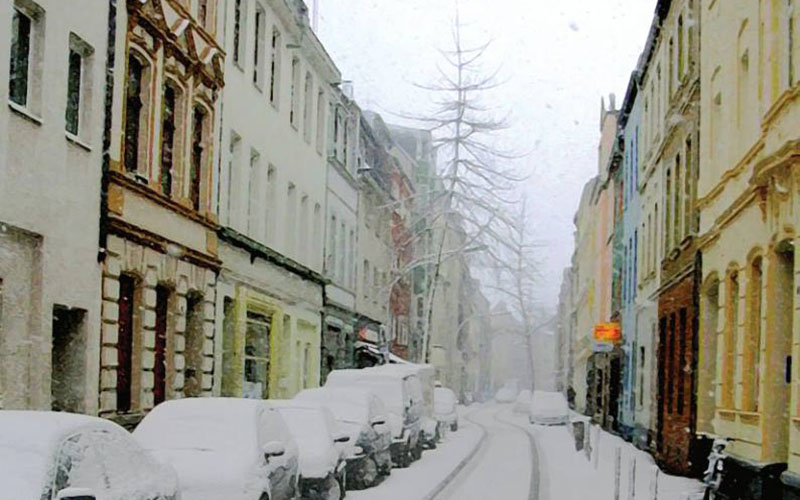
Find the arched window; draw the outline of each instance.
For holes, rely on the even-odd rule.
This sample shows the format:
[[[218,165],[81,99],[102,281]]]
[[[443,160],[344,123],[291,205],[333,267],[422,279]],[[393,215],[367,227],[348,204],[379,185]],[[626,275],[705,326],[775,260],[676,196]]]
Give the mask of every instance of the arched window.
[[[183,122],[181,114],[181,102],[182,92],[175,83],[169,82],[164,87],[162,105],[161,150],[160,173],[160,185],[162,194],[169,197],[172,193],[175,167],[179,163],[181,136],[179,131]]]
[[[194,108],[192,118],[192,138],[191,161],[189,172],[189,197],[192,203],[194,210],[199,211],[203,205],[201,197],[202,189],[202,178],[207,155],[206,148],[206,144],[207,114],[201,106],[197,105]]]
[[[147,149],[147,138],[149,102],[150,98],[149,91],[150,67],[143,57],[131,51],[128,58],[128,68],[127,85],[125,99],[125,118],[124,165],[126,172],[133,173],[145,171]]]

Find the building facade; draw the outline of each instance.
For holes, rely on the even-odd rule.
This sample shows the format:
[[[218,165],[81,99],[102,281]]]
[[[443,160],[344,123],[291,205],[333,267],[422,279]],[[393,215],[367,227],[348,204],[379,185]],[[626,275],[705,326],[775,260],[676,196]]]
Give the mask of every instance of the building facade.
[[[695,386],[697,331],[697,281],[700,263],[696,245],[697,222],[695,198],[698,160],[699,96],[699,43],[696,20],[699,16],[699,3],[686,1],[659,2],[655,18],[661,21],[653,43],[652,65],[657,69],[654,75],[656,114],[651,116],[651,125],[656,127],[649,151],[655,159],[662,182],[661,197],[663,223],[658,244],[662,246],[661,267],[658,296],[657,389],[655,452],[657,460],[664,469],[673,473],[700,475],[703,461],[709,450],[696,436],[696,409],[692,402],[692,393]]]
[[[800,435],[797,424],[800,413],[800,370],[797,363],[800,328],[796,310],[797,268],[794,251],[797,241],[797,185],[798,103],[798,58],[797,13],[792,2],[762,1],[703,2],[701,6],[700,103],[700,170],[697,195],[700,212],[700,246],[703,256],[702,283],[700,297],[700,377],[698,383],[698,427],[702,431],[737,439],[728,448],[731,458],[721,485],[726,498],[800,498]],[[745,489],[746,496],[736,494]]]
[[[324,274],[328,282],[325,287],[325,315],[322,348],[322,379],[335,368],[353,368],[355,361],[355,344],[358,325],[356,306],[358,214],[359,195],[358,184],[359,169],[363,167],[363,159],[359,154],[359,136],[361,112],[357,105],[341,90],[333,88],[329,120],[329,139],[327,176]]]
[[[103,123],[108,111],[104,105],[108,40],[109,3],[41,1],[4,1],[0,7],[0,99],[3,103],[0,115],[0,298],[0,409],[61,410],[97,414],[100,354],[101,269],[97,261],[101,180],[99,172],[104,142]]]
[[[219,339],[216,363],[221,373],[217,390],[224,396],[263,398],[288,398],[305,388],[319,385],[324,286],[323,265],[326,185],[328,142],[331,125],[331,85],[338,83],[341,75],[308,25],[307,13],[302,2],[226,2],[225,30],[226,71],[230,78],[225,90],[222,123],[222,148],[219,184],[220,252],[224,265],[221,272],[217,302]]]
[[[158,1],[120,3],[114,15],[114,50],[107,69],[114,82],[106,88],[112,114],[106,119],[108,143],[104,143],[100,243],[103,273],[99,413],[132,426],[151,408],[165,399],[189,396],[211,395],[214,382],[214,359],[216,282],[220,266],[212,179],[217,157],[217,105],[223,86],[224,54],[217,40],[217,2]]]

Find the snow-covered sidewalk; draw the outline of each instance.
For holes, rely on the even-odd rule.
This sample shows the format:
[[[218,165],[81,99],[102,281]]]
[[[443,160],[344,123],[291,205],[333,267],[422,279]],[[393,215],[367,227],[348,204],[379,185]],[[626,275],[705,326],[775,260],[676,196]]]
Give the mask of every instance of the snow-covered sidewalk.
[[[575,451],[574,440],[567,426],[536,426],[529,424],[526,417],[508,414],[502,416],[521,425],[526,425],[535,438],[540,467],[539,500],[576,500],[580,499],[605,500],[688,500],[703,499],[703,485],[700,481],[682,477],[671,476],[661,472],[650,455],[636,448],[628,442],[593,425],[590,430],[591,453],[587,455],[586,450]]]
[[[459,430],[454,433],[449,433],[436,449],[423,452],[422,458],[405,469],[392,469],[391,475],[382,483],[375,487],[358,491],[347,491],[347,498],[354,500],[421,500],[432,497],[472,455],[479,446],[484,435],[484,430],[464,418],[464,412],[460,410]],[[472,407],[465,412],[471,412]]]

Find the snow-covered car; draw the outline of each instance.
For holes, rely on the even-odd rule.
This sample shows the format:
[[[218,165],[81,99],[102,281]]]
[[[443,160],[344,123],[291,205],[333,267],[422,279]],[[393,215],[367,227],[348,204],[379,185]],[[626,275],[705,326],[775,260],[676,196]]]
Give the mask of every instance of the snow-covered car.
[[[569,408],[566,400],[563,394],[556,392],[538,391],[534,391],[531,401],[529,417],[531,424],[554,425],[567,424],[569,421]]]
[[[373,391],[384,403],[389,414],[389,422],[392,432],[391,452],[393,465],[399,467],[408,467],[412,460],[419,457],[418,444],[423,407],[420,385],[416,375],[406,372],[388,371],[379,367],[335,370],[328,374],[325,387],[364,387]]]
[[[513,408],[513,413],[527,414],[529,413],[531,404],[532,394],[530,390],[525,389],[525,390],[520,391],[516,398]]]
[[[299,484],[301,498],[308,500],[338,500],[344,497],[346,485],[346,458],[349,450],[347,445],[350,439],[348,435],[340,430],[334,419],[332,412],[322,405],[313,402],[292,400],[268,400],[269,404],[280,412],[287,424],[292,435],[297,443],[299,450],[300,477]]]
[[[408,372],[414,374],[418,377],[421,393],[423,405],[423,412],[421,422],[421,433],[419,441],[419,445],[428,449],[434,449],[439,438],[437,421],[434,412],[435,368],[429,364],[418,364],[400,360],[399,361],[375,368],[381,370]],[[417,454],[422,454],[420,449]]]
[[[301,391],[293,400],[304,402],[314,402],[325,406],[331,411],[340,429],[350,436],[351,451],[346,458],[347,462],[346,473],[348,489],[361,489],[376,485],[384,475],[388,475],[391,470],[391,458],[390,447],[392,439],[391,430],[387,422],[388,414],[382,401],[371,390],[364,388],[338,387],[324,387]]]
[[[441,429],[448,429],[454,432],[458,430],[458,416],[456,410],[457,399],[455,394],[451,389],[443,387],[436,387],[434,390],[434,413]]]
[[[137,444],[126,430],[113,422],[95,417],[58,412],[36,411],[5,411],[0,411],[0,498],[19,500],[179,500],[178,479],[173,470],[160,464]]]
[[[495,395],[495,400],[499,403],[510,403],[514,402],[517,395],[516,391],[509,387],[504,386],[497,391]]]
[[[283,500],[296,496],[299,462],[298,449],[281,414],[259,400],[227,398],[188,398],[164,402],[155,407],[142,421],[132,434],[137,442],[163,463],[171,465],[177,472],[184,500]]]

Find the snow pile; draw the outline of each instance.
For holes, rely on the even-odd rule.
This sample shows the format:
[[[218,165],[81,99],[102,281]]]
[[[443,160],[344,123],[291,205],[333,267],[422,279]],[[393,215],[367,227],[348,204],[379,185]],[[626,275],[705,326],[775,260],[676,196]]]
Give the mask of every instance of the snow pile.
[[[368,389],[337,387],[328,387],[302,390],[293,400],[318,403],[330,409],[337,421],[365,424],[369,423],[369,400],[372,394]]]
[[[586,450],[575,451],[574,441],[567,426],[530,426],[536,440],[541,477],[540,495],[543,500],[568,500],[584,498],[613,498],[621,500],[693,500],[702,498],[703,484],[697,480],[681,477],[671,476],[661,472],[650,455],[636,448],[628,442],[593,425],[590,429],[590,451],[588,457]]]

